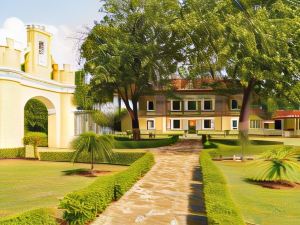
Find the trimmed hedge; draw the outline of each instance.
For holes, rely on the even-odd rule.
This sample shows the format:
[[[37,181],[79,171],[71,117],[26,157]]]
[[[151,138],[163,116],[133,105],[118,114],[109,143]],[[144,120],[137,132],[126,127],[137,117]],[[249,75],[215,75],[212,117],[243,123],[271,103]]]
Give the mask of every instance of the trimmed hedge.
[[[158,147],[167,146],[173,144],[177,142],[179,138],[179,136],[172,136],[171,138],[159,139],[151,139],[135,141],[131,140],[126,141],[122,140],[116,140],[115,143],[115,148],[118,149],[130,149],[149,148],[154,148]]]
[[[58,225],[52,211],[48,209],[36,209],[34,210],[28,211],[17,215],[8,217],[0,218],[0,224],[3,225],[52,225]]]
[[[233,201],[229,192],[225,178],[222,173],[219,169],[213,162],[210,156],[206,151],[201,151],[199,160],[200,162],[200,166],[203,176],[203,186],[206,210],[207,214],[208,224],[213,225],[221,224],[224,225],[245,225],[243,218],[239,210]]]
[[[113,175],[106,176],[97,178],[92,184],[85,188],[78,191],[73,192],[65,196],[63,200],[61,200],[60,204],[60,208],[65,209],[64,214],[64,219],[68,221],[71,224],[84,224],[95,219],[97,214],[103,212],[106,207],[113,201],[118,199],[128,190],[132,187],[137,180],[138,180],[146,173],[150,170],[154,163],[154,156],[150,153],[146,153],[145,155],[136,161],[126,170]]]
[[[136,161],[138,159],[145,155],[145,152],[124,152],[114,151],[115,153],[115,161],[111,162],[111,164],[125,165],[129,165]],[[73,152],[40,152],[40,160],[43,161],[48,161],[65,162],[69,162],[72,160]],[[76,162],[83,163],[90,163],[90,157],[88,153],[84,152],[79,157]],[[98,163],[110,163],[100,158],[96,157],[95,162]]]
[[[0,159],[8,159],[21,158],[25,158],[25,148],[23,147],[19,148],[4,149],[0,149]]]

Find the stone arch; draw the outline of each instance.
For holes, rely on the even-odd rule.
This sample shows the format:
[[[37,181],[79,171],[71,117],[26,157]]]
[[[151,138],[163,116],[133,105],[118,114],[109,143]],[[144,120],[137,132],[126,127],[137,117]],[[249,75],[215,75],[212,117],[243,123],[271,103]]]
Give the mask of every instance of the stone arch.
[[[38,100],[43,103],[46,107],[48,112],[48,147],[57,147],[58,142],[57,135],[58,134],[57,131],[57,110],[54,104],[50,99],[43,96],[35,96],[28,99],[27,99],[24,105],[24,109],[25,109],[25,105],[31,100],[34,99]]]

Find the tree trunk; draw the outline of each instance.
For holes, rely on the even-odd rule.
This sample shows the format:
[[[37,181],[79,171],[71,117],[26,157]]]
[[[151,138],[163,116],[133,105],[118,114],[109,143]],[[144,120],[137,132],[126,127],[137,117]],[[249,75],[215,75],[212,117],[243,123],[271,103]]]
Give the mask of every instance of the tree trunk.
[[[37,145],[35,145],[33,146],[34,154],[34,158],[38,159],[39,157],[37,149]]]
[[[140,140],[140,132],[138,116],[138,111],[137,102],[132,101],[134,102],[132,102],[133,106],[133,111],[132,124],[133,140]]]
[[[254,80],[250,80],[247,87],[245,89],[244,87],[243,96],[243,100],[241,109],[240,113],[239,122],[239,137],[241,144],[241,157],[243,161],[246,148],[248,144],[248,139],[249,121],[250,101],[251,97],[251,93],[253,89],[254,85]]]
[[[94,165],[94,152],[92,149],[91,154],[91,173],[93,173]]]

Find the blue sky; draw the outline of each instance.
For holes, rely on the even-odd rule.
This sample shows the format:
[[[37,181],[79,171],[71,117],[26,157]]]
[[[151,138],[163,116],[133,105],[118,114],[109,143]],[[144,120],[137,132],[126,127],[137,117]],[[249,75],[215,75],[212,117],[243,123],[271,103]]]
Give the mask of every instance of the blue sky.
[[[12,17],[16,17],[20,19],[26,23],[42,23],[46,24],[59,25],[64,24],[72,27],[76,27],[81,25],[85,25],[92,24],[94,20],[99,20],[99,12],[100,4],[99,0],[6,0],[1,3],[0,23],[3,23],[7,18]]]
[[[100,21],[100,15],[99,10],[101,5],[100,0],[5,0],[1,2],[0,25],[0,45],[6,45],[6,38],[11,38],[15,40],[15,47],[25,51],[27,44],[27,38],[25,25],[32,24],[45,25],[47,30],[53,35],[52,48],[52,54],[56,62],[62,67],[62,64],[71,64],[74,69],[78,69],[82,65],[78,65],[79,53],[78,49],[80,45],[78,39],[79,35],[81,37],[83,32],[87,32],[87,27],[92,27],[95,20]]]

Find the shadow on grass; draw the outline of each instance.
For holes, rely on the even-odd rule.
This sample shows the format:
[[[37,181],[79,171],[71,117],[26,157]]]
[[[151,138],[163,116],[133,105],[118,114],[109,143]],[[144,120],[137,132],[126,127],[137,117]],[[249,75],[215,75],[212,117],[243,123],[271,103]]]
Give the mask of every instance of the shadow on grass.
[[[205,210],[204,197],[203,191],[202,176],[199,166],[198,166],[194,168],[193,173],[193,177],[192,182],[190,185],[191,190],[191,194],[189,196],[189,213],[187,217],[187,224],[190,225],[207,225],[208,223]]]
[[[78,175],[79,175],[83,173],[88,173],[91,171],[88,169],[84,168],[80,168],[78,169],[74,169],[62,171],[63,174],[67,176]]]

